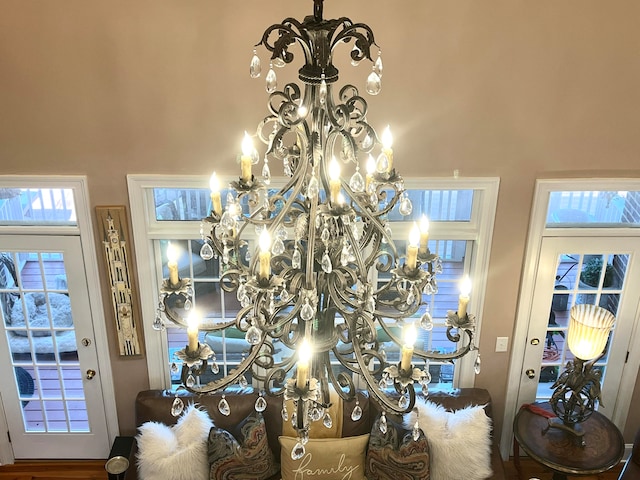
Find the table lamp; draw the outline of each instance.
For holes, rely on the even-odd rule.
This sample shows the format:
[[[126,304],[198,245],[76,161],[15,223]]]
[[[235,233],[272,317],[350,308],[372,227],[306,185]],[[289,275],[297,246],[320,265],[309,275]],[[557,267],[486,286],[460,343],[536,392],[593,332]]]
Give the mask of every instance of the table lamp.
[[[605,353],[605,347],[615,320],[614,315],[605,309],[595,305],[580,304],[573,306],[570,312],[570,320],[567,338],[569,348],[575,358],[567,362],[565,369],[553,385],[554,391],[549,403],[557,417],[549,421],[549,426],[563,429],[581,438],[583,434],[579,424],[590,417],[594,410],[601,393],[601,370],[593,368],[595,364]]]

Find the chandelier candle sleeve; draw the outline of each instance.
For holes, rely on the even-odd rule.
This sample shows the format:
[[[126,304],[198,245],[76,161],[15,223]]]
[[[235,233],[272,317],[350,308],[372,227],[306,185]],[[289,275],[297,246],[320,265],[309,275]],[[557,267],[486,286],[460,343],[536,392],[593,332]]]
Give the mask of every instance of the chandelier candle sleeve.
[[[168,260],[167,265],[169,273],[169,282],[171,286],[175,286],[179,283],[178,266],[177,261],[179,254],[177,247],[170,242],[169,241],[167,248],[167,258]]]
[[[411,368],[412,362],[412,358],[414,350],[414,346],[417,338],[417,332],[414,324],[411,324],[404,327],[403,335],[404,339],[404,343],[402,349],[402,353],[400,365],[400,371],[407,371]]]
[[[270,263],[271,259],[271,255],[270,251],[271,245],[271,239],[269,233],[266,228],[263,228],[259,238],[259,245],[260,249],[259,258],[259,279],[267,279],[270,277],[271,271]]]
[[[209,181],[211,191],[210,196],[212,204],[212,210],[216,215],[220,216],[222,212],[221,198],[220,191],[220,183],[218,178],[215,172],[213,172],[210,178],[210,183]]]
[[[420,242],[419,253],[425,255],[427,254],[428,250],[429,226],[429,222],[428,218],[424,215],[422,215],[420,223]]]
[[[309,343],[305,338],[299,347],[296,377],[296,385],[298,389],[302,389],[306,386],[309,373],[311,352]]]
[[[187,333],[188,339],[188,347],[190,352],[194,352],[198,350],[198,344],[199,346],[198,337],[198,333],[199,319],[193,311],[189,316],[187,321],[188,323]]]
[[[458,307],[458,318],[464,318],[467,314],[467,308],[470,298],[471,285],[471,281],[469,277],[465,275],[465,278],[461,281],[460,286],[460,291]]]
[[[387,156],[388,162],[386,168],[387,173],[391,171],[393,167],[393,152],[392,147],[393,143],[393,139],[390,128],[388,125],[383,132],[381,140],[383,145],[382,152]]]
[[[241,180],[245,183],[250,183],[252,176],[252,163],[253,143],[251,138],[246,131],[242,143],[241,170]]]
[[[330,197],[333,204],[337,203],[341,187],[340,174],[340,167],[334,156],[328,166],[329,171],[330,183]]]
[[[417,258],[420,239],[420,232],[416,223],[414,223],[409,236],[409,242],[407,248],[407,260],[406,264],[409,269],[415,269],[417,265]]]

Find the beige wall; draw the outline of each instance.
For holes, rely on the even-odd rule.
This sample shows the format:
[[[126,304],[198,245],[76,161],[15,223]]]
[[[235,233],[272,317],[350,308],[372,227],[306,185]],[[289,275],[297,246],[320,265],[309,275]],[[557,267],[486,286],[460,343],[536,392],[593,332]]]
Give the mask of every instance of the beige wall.
[[[370,100],[370,123],[379,128],[388,123],[394,127],[396,165],[405,176],[449,176],[457,168],[462,176],[499,176],[501,181],[482,332],[483,372],[475,382],[492,393],[500,429],[506,391],[508,354],[493,354],[496,336],[512,337],[534,181],[550,177],[639,176],[640,52],[640,2],[615,0],[516,1],[344,0],[326,2],[325,17],[347,16],[371,25],[382,48],[385,68],[382,94]],[[263,82],[249,79],[248,64],[252,49],[266,27],[288,16],[300,18],[312,12],[311,0],[155,0],[65,1],[0,0],[0,174],[83,174],[88,176],[92,205],[128,204],[125,175],[129,173],[188,173],[208,175],[214,168],[223,174],[238,172],[234,160],[243,130],[252,130],[267,110]],[[145,359],[123,360],[117,357],[113,327],[108,323],[121,433],[133,432],[133,401],[137,391],[147,386]],[[362,87],[369,67],[354,69],[347,65],[343,72]],[[625,433],[628,442],[640,423],[640,414],[633,412]],[[640,401],[638,384],[633,404]]]

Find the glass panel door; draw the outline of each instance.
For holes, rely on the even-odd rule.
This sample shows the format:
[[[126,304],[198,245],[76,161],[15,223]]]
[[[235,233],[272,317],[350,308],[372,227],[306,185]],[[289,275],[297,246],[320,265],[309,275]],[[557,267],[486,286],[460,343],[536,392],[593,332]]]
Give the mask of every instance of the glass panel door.
[[[74,458],[73,445],[85,450],[95,448],[103,456],[107,440],[101,390],[98,381],[91,381],[98,375],[91,320],[81,255],[76,255],[80,244],[76,237],[43,237],[34,241],[47,244],[47,249],[29,247],[12,237],[3,237],[0,255],[0,297],[3,336],[0,352],[7,361],[2,360],[4,377],[13,379],[2,384],[1,391],[10,431],[15,458]],[[32,448],[39,443],[43,448]]]

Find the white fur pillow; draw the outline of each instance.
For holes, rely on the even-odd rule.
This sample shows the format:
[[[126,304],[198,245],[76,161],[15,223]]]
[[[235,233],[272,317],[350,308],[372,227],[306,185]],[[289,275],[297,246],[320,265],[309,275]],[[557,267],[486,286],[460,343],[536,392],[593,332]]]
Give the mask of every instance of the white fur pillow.
[[[137,438],[138,448],[138,474],[140,480],[208,480],[207,439],[213,423],[208,414],[191,404],[186,409],[175,426],[170,427],[162,423],[154,422],[147,422],[140,426]]]
[[[483,406],[471,406],[451,413],[441,406],[425,400],[417,400],[416,405],[418,412],[418,423],[428,440],[430,449],[430,466],[431,480],[449,480],[453,479],[476,480],[482,480],[492,476],[491,461],[491,419],[487,416]],[[416,412],[411,412],[405,416],[405,424],[407,428],[412,428],[416,420]]]

